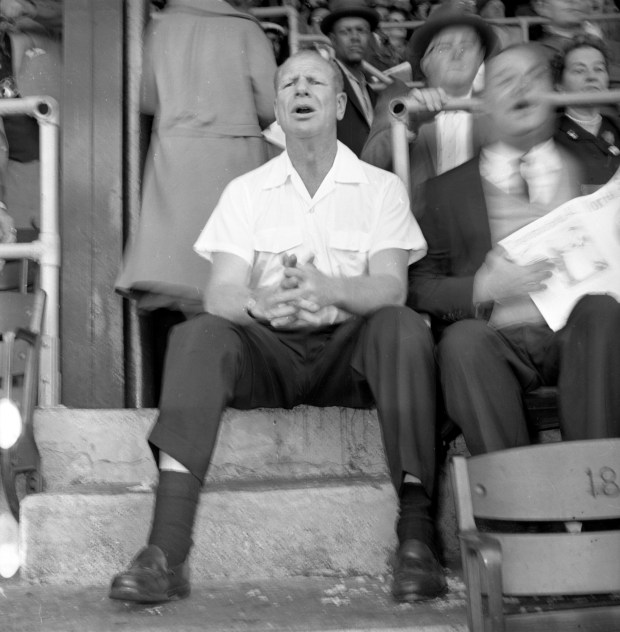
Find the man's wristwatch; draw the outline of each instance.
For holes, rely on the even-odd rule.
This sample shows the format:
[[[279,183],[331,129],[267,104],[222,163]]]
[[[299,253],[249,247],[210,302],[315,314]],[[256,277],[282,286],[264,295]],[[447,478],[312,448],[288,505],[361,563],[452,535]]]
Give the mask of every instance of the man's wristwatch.
[[[256,305],[256,301],[254,298],[250,297],[246,302],[244,306],[244,309],[249,316],[254,319],[256,319],[256,318],[252,311],[253,309]]]

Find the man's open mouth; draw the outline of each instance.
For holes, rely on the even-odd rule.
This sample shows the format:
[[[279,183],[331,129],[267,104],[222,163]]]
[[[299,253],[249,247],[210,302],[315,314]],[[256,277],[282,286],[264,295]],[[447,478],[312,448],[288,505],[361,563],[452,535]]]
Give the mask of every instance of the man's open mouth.
[[[309,114],[315,111],[314,110],[313,108],[309,106],[298,106],[294,108],[293,112],[296,114]]]

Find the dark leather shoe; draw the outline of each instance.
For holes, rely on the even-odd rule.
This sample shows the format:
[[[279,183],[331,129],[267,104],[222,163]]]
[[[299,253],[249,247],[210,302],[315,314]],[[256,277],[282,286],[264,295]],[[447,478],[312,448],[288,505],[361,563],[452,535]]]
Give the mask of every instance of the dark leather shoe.
[[[410,539],[401,544],[397,553],[394,569],[392,590],[395,600],[403,602],[410,602],[436,598],[446,592],[447,586],[443,569],[429,546],[418,540]]]
[[[163,551],[158,546],[150,545],[140,551],[127,570],[115,576],[112,582],[109,598],[142,603],[150,603],[163,602],[185,598],[190,595],[189,566],[186,562],[175,567],[169,568]]]

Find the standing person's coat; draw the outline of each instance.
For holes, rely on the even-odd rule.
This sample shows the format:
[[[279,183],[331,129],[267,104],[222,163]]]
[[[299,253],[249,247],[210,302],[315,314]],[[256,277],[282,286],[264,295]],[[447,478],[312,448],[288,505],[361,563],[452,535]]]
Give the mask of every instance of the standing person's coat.
[[[144,174],[142,207],[138,228],[125,253],[124,265],[116,283],[116,289],[140,299],[140,307],[147,309],[165,307],[188,312],[201,310],[203,290],[206,284],[207,263],[193,251],[193,245],[215,206],[225,186],[234,178],[257,167],[267,160],[265,144],[260,132],[274,121],[274,77],[276,66],[271,46],[260,26],[253,18],[218,0],[169,0],[164,11],[153,19],[146,37],[142,86],[143,111],[156,115]]]

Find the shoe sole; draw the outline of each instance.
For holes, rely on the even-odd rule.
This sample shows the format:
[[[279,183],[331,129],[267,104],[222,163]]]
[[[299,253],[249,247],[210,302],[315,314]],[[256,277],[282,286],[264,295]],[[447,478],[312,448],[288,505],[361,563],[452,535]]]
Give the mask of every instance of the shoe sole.
[[[401,603],[409,603],[423,601],[427,601],[442,597],[448,592],[448,587],[445,585],[440,588],[427,594],[413,592],[409,593],[392,593],[395,600]]]
[[[138,603],[159,603],[184,599],[190,595],[190,587],[177,589],[157,595],[146,596],[135,590],[128,587],[117,587],[111,589],[109,593],[109,598],[115,600],[128,601]]]

